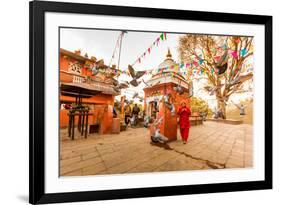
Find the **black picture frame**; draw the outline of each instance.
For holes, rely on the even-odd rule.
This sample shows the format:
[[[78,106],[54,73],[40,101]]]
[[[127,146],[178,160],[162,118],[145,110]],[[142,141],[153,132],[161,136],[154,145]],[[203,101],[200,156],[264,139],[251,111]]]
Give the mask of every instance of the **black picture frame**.
[[[115,6],[54,2],[38,1],[34,1],[29,4],[30,19],[29,38],[30,46],[30,68],[29,73],[30,81],[29,90],[30,94],[29,121],[30,125],[29,130],[30,136],[29,149],[30,153],[29,176],[29,203],[34,204],[68,202],[131,198],[176,195],[237,191],[251,190],[272,189],[272,16],[237,14],[208,12],[162,9]],[[265,139],[265,180],[261,181],[253,181],[229,183],[207,184],[172,186],[163,187],[143,188],[126,189],[99,191],[86,191],[66,193],[45,193],[45,157],[44,134],[45,128],[44,121],[45,113],[44,109],[45,105],[44,64],[44,41],[45,37],[44,28],[45,12],[55,12],[85,14],[92,14],[116,16],[125,16],[149,18],[154,18],[175,19],[234,23],[255,24],[264,25],[265,29],[265,74],[264,78],[265,82],[265,131],[264,135]]]

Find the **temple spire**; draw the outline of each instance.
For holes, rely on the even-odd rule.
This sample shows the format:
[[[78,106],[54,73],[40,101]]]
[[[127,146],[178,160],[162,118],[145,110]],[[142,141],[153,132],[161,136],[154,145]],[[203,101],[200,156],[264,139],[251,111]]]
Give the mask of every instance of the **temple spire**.
[[[172,55],[170,51],[170,48],[168,48],[168,52],[166,56],[168,58],[172,58]]]

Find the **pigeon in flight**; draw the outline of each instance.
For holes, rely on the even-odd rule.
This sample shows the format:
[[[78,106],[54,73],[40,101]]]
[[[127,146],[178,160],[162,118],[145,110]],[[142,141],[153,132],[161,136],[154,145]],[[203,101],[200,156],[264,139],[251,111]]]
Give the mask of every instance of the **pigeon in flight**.
[[[209,92],[210,95],[215,95],[213,94],[225,84],[221,84],[219,85],[211,87],[213,86],[205,86],[204,89]]]
[[[218,62],[215,63],[215,66],[218,70],[218,74],[220,75],[224,73],[225,73],[226,69],[227,71],[228,63],[228,50],[226,50],[223,55]]]
[[[132,81],[131,79],[130,84],[134,86],[135,87],[136,87],[142,82],[137,80],[144,75],[146,71],[135,71],[133,67],[130,65],[128,65],[128,69],[130,74],[132,78]]]
[[[140,97],[138,92],[135,92],[132,97],[134,100],[134,98],[138,98],[140,101],[141,103],[144,99],[141,95]]]
[[[234,85],[235,85],[245,82],[247,80],[251,79],[253,75],[251,72],[250,74],[242,75],[240,75],[235,78],[229,82],[228,87],[230,87]]]
[[[128,83],[127,82],[123,82],[119,83],[116,79],[116,81],[113,81],[113,85],[114,85],[113,89],[117,92],[120,92],[122,90],[120,89],[125,89],[129,87]]]

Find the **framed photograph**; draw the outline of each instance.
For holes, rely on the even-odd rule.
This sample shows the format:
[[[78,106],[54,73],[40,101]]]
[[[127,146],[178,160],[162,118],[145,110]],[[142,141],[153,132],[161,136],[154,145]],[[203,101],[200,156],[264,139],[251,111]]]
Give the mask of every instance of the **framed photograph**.
[[[115,199],[208,193],[268,189],[272,189],[272,16],[145,8],[85,4],[32,1],[30,7],[30,203],[35,204]]]

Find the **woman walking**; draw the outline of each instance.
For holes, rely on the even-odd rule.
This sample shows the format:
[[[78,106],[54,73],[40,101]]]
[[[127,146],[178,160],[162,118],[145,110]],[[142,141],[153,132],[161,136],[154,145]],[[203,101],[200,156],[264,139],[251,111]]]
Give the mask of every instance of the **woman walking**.
[[[179,118],[180,130],[181,135],[183,143],[186,144],[189,135],[189,131],[190,125],[189,117],[191,114],[190,108],[185,105],[187,104],[183,101],[182,101],[178,111]]]

